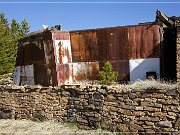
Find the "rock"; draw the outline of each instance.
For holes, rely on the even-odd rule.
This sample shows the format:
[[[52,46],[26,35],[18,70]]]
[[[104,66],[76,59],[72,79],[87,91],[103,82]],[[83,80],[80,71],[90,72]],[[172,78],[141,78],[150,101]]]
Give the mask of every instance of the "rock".
[[[173,90],[168,90],[166,91],[166,95],[169,95],[174,96],[179,93],[176,92],[176,89],[171,89]]]
[[[140,120],[145,121],[159,121],[159,118],[157,117],[140,117]]]
[[[155,134],[155,131],[151,129],[147,129],[145,130],[147,135],[150,135]]]
[[[111,124],[112,120],[109,118],[105,119],[107,118],[101,120],[101,125],[102,129],[108,129]]]
[[[177,118],[173,116],[167,115],[166,117],[171,119],[174,120]]]
[[[172,112],[168,112],[168,115],[176,117],[178,115],[176,113]]]
[[[116,101],[116,98],[112,95],[108,95],[107,97],[107,101]]]
[[[34,120],[40,121],[44,121],[49,119],[44,115],[46,115],[45,112],[41,111],[37,111],[39,112],[35,112],[33,115]]]
[[[152,116],[158,117],[162,118],[166,116],[166,114],[162,112],[156,112],[152,113]]]
[[[97,92],[94,92],[92,95],[92,99],[103,100],[104,98],[104,97],[101,93]]]
[[[3,85],[0,85],[0,90],[3,91],[5,89]]]
[[[118,108],[116,107],[112,107],[114,106],[110,107],[110,111],[117,112],[118,110]]]
[[[138,129],[137,130],[142,132],[143,131],[145,130],[140,126],[136,124],[130,124],[130,127],[134,129]]]
[[[98,89],[98,92],[104,95],[108,93],[107,92],[105,89]]]
[[[173,132],[172,135],[180,135],[180,131],[176,131],[178,132]]]
[[[158,122],[157,126],[162,127],[172,127],[172,123],[169,121],[161,121],[159,122]]]
[[[119,107],[118,112],[125,115],[132,115],[132,112],[130,110],[120,108]]]
[[[121,108],[131,110],[135,110],[135,106],[126,105],[122,105],[124,106],[121,106]]]
[[[14,90],[18,90],[22,87],[15,85],[13,85],[12,88]]]
[[[139,110],[137,111],[143,110],[143,106],[139,106],[134,108],[136,109],[134,110]]]
[[[154,126],[154,123],[152,122],[145,121],[145,124],[149,126]]]
[[[154,106],[158,108],[162,108],[162,104],[154,103]]]
[[[147,111],[156,112],[160,112],[161,110],[161,108],[146,107],[145,105],[144,110]]]
[[[137,98],[137,95],[134,93],[129,93],[130,100],[131,99]]]
[[[180,117],[179,117],[176,122],[175,125],[176,128],[177,126],[180,130]]]
[[[157,98],[162,99],[166,98],[164,96],[164,94],[160,94],[156,93],[152,95],[152,98]]]
[[[146,114],[144,112],[140,111],[135,111],[134,110],[133,115],[138,116],[144,116]]]
[[[143,101],[142,103],[141,101],[141,106],[154,106],[154,103],[145,101]]]
[[[123,135],[123,132],[127,132],[128,133],[129,131],[128,127],[130,127],[128,125],[125,124],[119,124],[116,126],[118,131],[120,131],[120,134],[122,132]],[[122,132],[122,131],[124,131]]]
[[[103,89],[107,91],[109,90],[108,85],[103,85],[102,84],[101,89]]]
[[[14,115],[12,110],[7,110],[1,109],[0,112],[0,119],[11,119],[15,116]]]

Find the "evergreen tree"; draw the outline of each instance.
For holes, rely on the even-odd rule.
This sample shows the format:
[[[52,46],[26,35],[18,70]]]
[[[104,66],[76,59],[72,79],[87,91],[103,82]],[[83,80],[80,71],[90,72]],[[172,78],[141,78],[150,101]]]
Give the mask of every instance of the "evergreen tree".
[[[21,23],[21,26],[22,34],[25,34],[29,32],[30,27],[26,19],[24,18]]]
[[[114,80],[118,77],[118,72],[113,71],[112,64],[108,61],[107,61],[102,69],[103,70],[99,72],[99,80],[100,84],[111,85]]]
[[[20,29],[19,23],[14,19],[12,19],[11,26],[11,31],[13,35],[15,35],[19,33]]]
[[[29,33],[29,25],[25,18],[20,24],[15,20],[17,19],[12,19],[11,23],[9,25],[8,19],[6,18],[4,13],[0,13],[0,74],[10,73],[14,71],[14,67],[16,58],[16,55],[18,47],[18,40],[24,36],[28,31]]]

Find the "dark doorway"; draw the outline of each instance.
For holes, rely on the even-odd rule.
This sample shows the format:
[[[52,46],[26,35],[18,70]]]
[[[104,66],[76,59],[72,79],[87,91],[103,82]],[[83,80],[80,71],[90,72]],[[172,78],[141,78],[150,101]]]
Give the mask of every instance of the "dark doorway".
[[[166,80],[169,81],[176,81],[176,33],[177,33],[175,28],[164,28],[164,30],[163,39],[164,39],[161,45],[161,78]]]

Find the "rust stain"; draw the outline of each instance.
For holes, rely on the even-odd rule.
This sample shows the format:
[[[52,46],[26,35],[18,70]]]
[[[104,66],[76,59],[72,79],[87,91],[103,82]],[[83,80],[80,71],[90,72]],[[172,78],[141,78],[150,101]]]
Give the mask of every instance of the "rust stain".
[[[63,47],[61,40],[58,45],[59,47],[59,63],[62,64],[64,63],[63,60],[64,57],[67,57],[67,61],[66,62],[70,63],[71,61],[71,55],[70,57],[71,50],[68,49],[68,47]]]
[[[80,62],[78,63],[72,63],[73,67],[72,65],[73,73],[73,78],[75,82],[86,80],[96,80],[98,79],[99,67],[99,63],[97,62]]]
[[[130,53],[130,59],[148,58],[159,58],[160,56],[160,39],[159,26],[157,25],[155,25],[148,29],[147,30],[147,26],[140,26],[132,27],[128,28],[129,33],[129,37]]]
[[[57,40],[70,40],[69,32],[61,31],[55,31],[53,32],[54,34],[54,39]]]
[[[71,64],[58,64],[58,73],[59,77],[58,80],[58,84],[62,85],[63,84],[67,84],[72,83],[72,71]]]
[[[98,59],[98,49],[96,35],[96,31],[94,30],[90,31],[86,31],[74,32],[70,32],[71,40],[72,50],[72,54],[73,62],[88,61],[94,61]]]

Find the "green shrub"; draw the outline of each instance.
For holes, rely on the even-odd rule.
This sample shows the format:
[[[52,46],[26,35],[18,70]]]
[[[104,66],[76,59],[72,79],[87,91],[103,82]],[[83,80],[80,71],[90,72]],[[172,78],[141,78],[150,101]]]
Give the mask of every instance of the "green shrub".
[[[115,78],[116,80],[118,76],[118,72],[113,71],[112,64],[108,61],[107,61],[102,69],[103,70],[99,72],[99,80],[100,84],[111,85],[114,80],[115,82]]]

